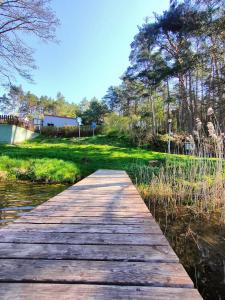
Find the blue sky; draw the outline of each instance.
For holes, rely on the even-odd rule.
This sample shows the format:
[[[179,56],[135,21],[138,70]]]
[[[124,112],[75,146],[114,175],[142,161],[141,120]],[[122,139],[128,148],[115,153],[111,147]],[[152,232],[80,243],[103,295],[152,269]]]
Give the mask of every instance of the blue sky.
[[[33,72],[35,84],[30,84],[17,77],[17,84],[22,84],[25,91],[29,90],[38,95],[47,95],[53,97],[60,91],[65,96],[68,101],[77,103],[85,97],[90,98],[95,96],[99,98],[103,97],[107,89],[111,85],[116,85],[120,83],[119,77],[123,74],[129,64],[130,44],[138,30],[137,26],[143,24],[146,16],[153,17],[153,12],[159,13],[168,8],[169,0],[53,0],[52,5],[61,23],[57,31],[57,37],[61,42],[58,44],[44,44],[38,41],[32,39],[28,40],[29,44],[36,50],[34,55],[38,69]]]

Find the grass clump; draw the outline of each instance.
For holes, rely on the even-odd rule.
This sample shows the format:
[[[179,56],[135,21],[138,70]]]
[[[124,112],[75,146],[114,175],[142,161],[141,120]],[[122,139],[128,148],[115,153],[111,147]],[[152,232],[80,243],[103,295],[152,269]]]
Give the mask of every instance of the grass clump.
[[[74,164],[57,159],[50,159],[46,158],[38,159],[31,159],[23,160],[25,159],[12,158],[6,155],[0,157],[0,177],[3,180],[14,180],[16,179],[21,180],[25,180],[47,182],[73,182],[79,179],[79,171]]]
[[[74,182],[80,178],[79,169],[76,165],[70,162],[66,162],[62,160],[58,159],[50,159],[44,158],[38,160],[34,162],[33,171],[33,175],[38,181],[55,182],[69,182],[73,183]]]

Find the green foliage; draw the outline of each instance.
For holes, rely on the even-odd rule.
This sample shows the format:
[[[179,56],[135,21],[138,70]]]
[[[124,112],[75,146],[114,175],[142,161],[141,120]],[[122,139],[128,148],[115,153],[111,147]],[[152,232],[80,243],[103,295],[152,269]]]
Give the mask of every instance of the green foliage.
[[[148,133],[154,135],[168,132],[168,120],[172,118],[172,131],[192,133],[196,126],[196,118],[201,118],[202,122],[208,121],[207,108],[212,106],[223,132],[225,130],[224,113],[224,70],[225,44],[224,27],[225,17],[224,10],[225,4],[224,0],[192,1],[184,1],[170,1],[170,7],[160,15],[155,15],[155,19],[147,18],[145,23],[139,27],[139,31],[131,44],[130,65],[122,77],[122,84],[117,87],[109,87],[104,99],[111,111],[127,116],[134,114],[140,116],[145,126],[140,128],[139,137],[136,133],[137,139],[148,141]]]
[[[163,152],[167,152],[168,144],[168,134],[160,135],[161,134],[155,135],[151,134],[150,126],[147,120],[148,116],[144,115],[144,111],[142,116],[135,115],[127,116],[121,116],[115,113],[110,113],[106,115],[104,124],[103,128],[103,132],[107,135],[112,136],[119,138],[123,137],[130,141],[130,143],[139,145],[149,149],[158,151]],[[178,149],[178,145],[176,139],[170,137],[171,141],[171,146],[172,150]],[[181,154],[183,150],[182,147],[179,147]],[[160,109],[158,113],[163,113]],[[161,99],[159,99],[159,106],[160,104]]]
[[[121,92],[120,88],[116,87],[110,86],[107,91],[105,96],[103,97],[103,101],[107,106],[110,112],[116,111],[120,104],[120,98]]]
[[[55,100],[46,96],[37,97],[36,95],[28,91],[27,93],[24,92],[21,86],[11,86],[8,95],[0,99],[0,109],[6,114],[17,114],[28,117],[32,119],[36,117],[42,118],[44,114],[56,115],[61,116],[76,117],[79,113],[79,109],[78,105],[73,103],[69,103],[65,98],[60,92],[57,95]]]
[[[120,116],[115,113],[109,113],[111,114],[107,114],[104,121],[104,133],[108,135],[120,137],[129,137],[130,127],[130,121],[131,121],[130,117],[124,116]]]
[[[108,112],[107,106],[103,103],[99,101],[95,98],[91,99],[91,100],[87,109],[83,111],[83,112],[81,115],[83,123],[83,124],[88,125],[89,125],[93,122],[95,122],[98,124],[102,124],[104,119],[105,114]]]
[[[80,178],[79,169],[73,163],[64,161],[59,159],[51,159],[46,158],[35,161],[33,168],[33,176],[37,181],[54,182],[70,182],[72,183],[76,181]]]
[[[40,159],[31,158],[27,159],[15,157],[15,158],[5,155],[0,157],[0,170],[4,173],[0,173],[10,180],[18,179],[19,180],[25,180],[47,182],[73,182],[79,179],[79,169],[73,163],[64,161],[59,159],[40,158]]]
[[[146,164],[152,159],[162,159],[166,155],[156,152],[148,151],[133,147],[124,139],[118,139],[102,136],[97,137],[76,139],[77,138],[49,138],[41,137],[29,142],[16,146],[4,145],[0,145],[1,156],[0,157],[0,177],[5,178],[49,182],[74,182],[81,178],[86,176],[100,168],[117,169],[123,169],[129,171],[133,165],[140,161]]]
[[[74,137],[78,137],[79,135],[79,130],[78,126],[67,126],[61,127],[49,126],[45,126],[47,127],[43,127],[41,130],[42,135],[49,137],[67,137],[65,138]],[[93,129],[89,126],[81,126],[80,131],[80,135],[81,137],[85,137],[92,136],[93,134]],[[95,130],[95,135],[100,134],[102,130],[102,126],[98,125]]]

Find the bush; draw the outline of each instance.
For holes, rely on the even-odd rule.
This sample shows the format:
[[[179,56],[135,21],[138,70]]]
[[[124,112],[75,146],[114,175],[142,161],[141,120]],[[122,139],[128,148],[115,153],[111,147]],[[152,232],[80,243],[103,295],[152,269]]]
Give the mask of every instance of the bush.
[[[128,117],[120,116],[114,113],[110,113],[105,117],[103,130],[105,134],[111,136],[124,137],[122,136],[128,137],[130,132],[130,118]]]
[[[50,126],[46,126],[41,129],[41,134],[48,137],[68,137],[66,138],[73,137],[78,137],[79,135],[79,130],[78,126],[70,126],[58,127]],[[93,129],[89,126],[81,126],[80,131],[80,133],[81,137],[85,137],[92,136],[93,134]],[[96,129],[95,128],[95,133],[96,135],[101,133],[102,129],[102,127],[98,125]]]

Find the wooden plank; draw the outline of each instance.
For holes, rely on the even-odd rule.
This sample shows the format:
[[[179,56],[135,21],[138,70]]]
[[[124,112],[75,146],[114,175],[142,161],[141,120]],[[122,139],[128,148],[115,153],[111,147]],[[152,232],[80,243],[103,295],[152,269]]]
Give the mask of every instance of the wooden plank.
[[[136,191],[132,191],[128,193],[122,192],[120,190],[118,191],[108,191],[106,190],[105,192],[101,191],[103,192],[94,191],[95,190],[88,192],[88,191],[84,193],[85,192],[76,191],[72,191],[69,193],[64,194],[63,197],[66,198],[72,197],[73,193],[77,193],[76,199],[80,198],[80,199],[84,198],[88,199],[88,196],[90,199],[90,194],[93,194],[95,199],[100,198],[105,198],[109,195],[114,193],[119,195],[119,198],[117,199],[120,199],[120,197],[125,198],[131,198],[129,199],[136,198],[139,195],[135,193],[137,192]],[[79,194],[79,198],[78,196]],[[114,201],[116,201],[115,199]],[[135,194],[135,197],[134,196]]]
[[[45,204],[51,205],[58,204],[56,205],[61,205],[65,204],[69,205],[84,204],[92,204],[96,205],[97,203],[98,205],[111,204],[109,203],[116,205],[128,206],[139,205],[144,205],[144,201],[143,200],[126,198],[114,200],[115,199],[109,199],[97,197],[95,199],[94,197],[91,199],[87,197],[83,198],[82,197],[72,198],[65,197],[65,198],[49,200],[50,201],[45,202],[42,204],[40,205],[47,205]]]
[[[118,200],[118,201],[103,199],[104,200],[98,199],[91,199],[93,200],[87,199],[77,199],[79,200],[73,199],[63,199],[65,200],[48,201],[41,204],[41,207],[54,206],[74,207],[83,206],[106,206],[121,207],[125,207],[130,206],[128,207],[140,206],[140,207],[144,205],[145,206],[144,202],[142,203],[141,204],[140,200],[130,201],[129,199],[125,200]]]
[[[151,224],[145,225],[104,225],[104,226],[96,224],[88,225],[90,224],[60,224],[60,227],[56,224],[31,224],[17,223],[11,224],[7,226],[4,226],[2,230],[6,229],[12,231],[28,231],[33,232],[37,231],[46,232],[57,232],[80,233],[116,233],[121,234],[125,233],[136,234],[162,234],[162,233],[159,227],[154,221],[150,221]]]
[[[89,202],[87,202],[81,201],[83,202],[65,202],[67,201],[60,203],[56,202],[48,203],[40,205],[37,207],[48,209],[52,208],[53,209],[67,209],[67,210],[75,208],[85,208],[86,210],[93,209],[95,208],[96,210],[99,208],[107,207],[108,210],[115,210],[117,211],[124,210],[128,209],[128,211],[132,211],[135,209],[137,210],[138,208],[143,209],[143,206],[141,205],[129,203],[125,204],[127,205],[115,204],[110,204],[107,202],[101,202],[95,201],[87,203]]]
[[[63,199],[80,200],[85,199],[91,201],[93,200],[91,199],[102,200],[107,200],[107,199],[116,201],[119,200],[127,200],[125,199],[134,200],[141,200],[143,203],[143,200],[140,195],[136,192],[131,194],[127,197],[127,196],[120,193],[112,194],[106,194],[106,193],[102,195],[96,194],[93,193],[92,197],[90,199],[90,195],[86,194],[70,192],[71,193],[66,192],[62,192],[62,193],[55,196],[48,200],[49,201],[54,201]]]
[[[41,232],[36,229],[35,234],[31,231],[20,231],[0,230],[0,243],[24,243],[35,244],[39,243],[46,244],[64,244],[91,245],[91,244],[96,245],[143,245],[147,246],[160,245],[165,245],[169,246],[169,244],[165,237],[161,234],[157,234],[151,235],[147,234],[133,234],[95,233],[78,233],[56,232]]]
[[[121,202],[107,201],[101,202],[97,200],[93,201],[66,201],[66,200],[62,202],[54,202],[50,203],[50,202],[46,205],[44,203],[36,207],[35,210],[48,209],[55,209],[60,208],[66,210],[71,210],[75,212],[81,210],[87,210],[86,206],[87,207],[91,208],[88,210],[103,211],[107,210],[128,211],[134,211],[134,210],[142,212],[148,212],[149,214],[149,210],[145,204],[140,202],[138,203],[127,202],[125,203]]]
[[[14,260],[16,259],[9,260],[0,260],[0,280],[21,282],[26,281],[50,282],[90,283],[100,284],[135,285],[160,286],[173,287],[181,287],[192,288],[193,284],[181,265],[177,263],[154,263],[148,264],[141,262],[122,262],[100,261],[76,261],[62,260],[58,261],[52,260]]]
[[[93,188],[90,188],[90,186],[85,186],[85,189],[80,187],[81,188],[74,188],[69,190],[71,191],[64,194],[66,195],[71,195],[69,194],[71,193],[75,193],[76,192],[81,194],[82,195],[90,195],[90,192],[94,193],[97,195],[106,195],[109,193],[120,193],[123,195],[127,195],[131,194],[136,193],[136,190],[131,188],[125,188],[127,189],[120,187],[110,188],[100,186],[98,187],[94,186]]]
[[[59,212],[63,214],[64,215],[68,212],[75,215],[85,213],[96,213],[100,214],[105,213],[123,213],[130,214],[128,213],[140,214],[145,213],[149,214],[149,210],[144,206],[125,206],[115,207],[112,205],[108,205],[110,206],[103,206],[105,207],[100,206],[96,207],[89,206],[88,209],[86,206],[82,207],[82,206],[77,207],[49,206],[47,207],[39,206],[31,211],[37,213],[46,213]]]
[[[114,299],[133,300],[183,300],[185,299],[198,300],[202,299],[196,290],[188,288],[177,288],[155,287],[131,286],[114,286],[98,285],[76,284],[63,284],[19,283],[0,283],[0,299],[5,300],[17,299],[18,300],[69,300],[110,300]]]
[[[101,177],[94,177],[90,176],[92,177],[87,177],[81,180],[74,185],[70,186],[67,190],[70,190],[76,188],[80,186],[88,185],[92,185],[93,183],[97,186],[103,185],[103,187],[109,186],[108,187],[108,188],[112,188],[118,186],[123,186],[121,185],[128,186],[130,183],[129,179],[125,176],[116,178],[116,177],[105,176]]]
[[[74,206],[90,206],[88,205],[97,206],[95,205],[99,206],[110,205],[110,203],[116,207],[117,206],[130,206],[141,205],[145,205],[143,201],[143,203],[139,200],[132,201],[129,199],[124,200],[122,199],[114,201],[112,198],[112,200],[102,199],[96,198],[95,200],[94,198],[90,199],[79,199],[81,198],[75,199],[77,198],[73,199],[63,198],[65,199],[50,201],[50,200],[40,205],[43,206],[59,205]]]
[[[128,200],[131,201],[135,201],[144,202],[140,195],[137,193],[136,192],[131,194],[127,196],[120,193],[104,194],[98,194],[93,193],[92,197],[90,199],[90,195],[79,192],[79,193],[72,191],[74,192],[67,193],[69,192],[64,192],[55,196],[48,200],[48,201],[52,201],[67,200],[65,199],[72,200],[90,200],[88,201],[97,200],[111,200],[115,202],[120,201],[124,201]]]
[[[146,218],[150,216],[150,212],[139,212],[113,211],[111,212],[107,210],[104,212],[105,211],[100,212],[96,211],[88,211],[74,212],[69,210],[61,211],[46,211],[40,212],[33,210],[33,211],[21,214],[24,216],[36,216],[41,217],[45,216],[58,217],[90,217],[115,218],[121,217],[128,218]]]
[[[68,202],[82,201],[89,201],[90,203],[96,201],[102,202],[107,201],[109,204],[110,202],[115,204],[118,203],[123,203],[130,204],[135,203],[144,204],[144,202],[142,198],[138,199],[137,194],[136,197],[132,197],[131,195],[122,195],[119,197],[110,197],[109,195],[105,194],[95,194],[93,191],[92,194],[93,194],[91,198],[89,193],[85,194],[84,194],[77,192],[75,192],[75,195],[65,195],[61,197],[59,198],[61,199],[55,198],[51,200],[47,200],[50,202],[55,202],[55,201],[59,202],[70,201]],[[110,194],[113,195],[114,191]],[[134,195],[134,193],[131,194]]]
[[[94,200],[105,201],[103,200],[110,201],[114,201],[115,203],[119,201],[134,201],[141,202],[139,201],[144,202],[139,195],[135,194],[134,194],[127,196],[119,194],[117,195],[109,194],[111,195],[95,195],[94,193],[90,199],[90,196],[81,194],[74,193],[74,194],[67,195],[67,194],[58,195],[48,200],[48,202],[60,201],[69,200],[75,201],[84,200],[90,201],[90,202]]]
[[[116,170],[112,169],[114,170],[104,169],[98,169],[98,170],[93,173],[93,174],[88,176],[88,177],[97,176],[102,176],[106,174],[109,176],[111,175],[114,176],[120,175],[120,176],[124,175],[122,176],[126,176],[126,172],[123,170]]]
[[[90,199],[78,199],[74,198],[76,199],[65,199],[50,201],[45,202],[39,206],[43,207],[55,205],[70,206],[86,206],[90,205],[93,206],[97,206],[110,205],[116,207],[128,207],[126,206],[133,207],[145,207],[146,205],[138,199],[134,200],[128,199],[123,199],[115,201],[116,200],[110,199]]]
[[[121,261],[126,260],[126,261],[171,262],[177,262],[178,258],[169,246],[141,246],[121,245],[123,246],[115,245],[77,245],[49,244],[28,244],[6,243],[2,243],[0,249],[0,258],[22,258],[45,259],[72,259],[77,260],[81,259],[86,260],[110,260]]]
[[[14,224],[19,223],[25,223],[44,224],[42,223],[49,224],[88,224],[115,225],[119,225],[142,224],[151,225],[151,218],[153,221],[153,217],[149,216],[148,218],[117,218],[100,216],[98,217],[64,217],[66,216],[60,217],[36,216],[24,216],[17,219],[14,222]]]
[[[95,197],[99,197],[103,196],[107,197],[111,193],[113,193],[120,196],[121,197],[132,197],[135,193],[136,198],[138,194],[136,190],[126,190],[120,189],[114,190],[104,189],[106,190],[101,189],[97,190],[98,189],[92,189],[94,190],[81,191],[83,192],[76,190],[70,190],[70,192],[65,192],[63,195],[63,196],[68,197],[72,195],[77,192],[81,196],[90,197],[90,192],[94,193],[95,195]]]

